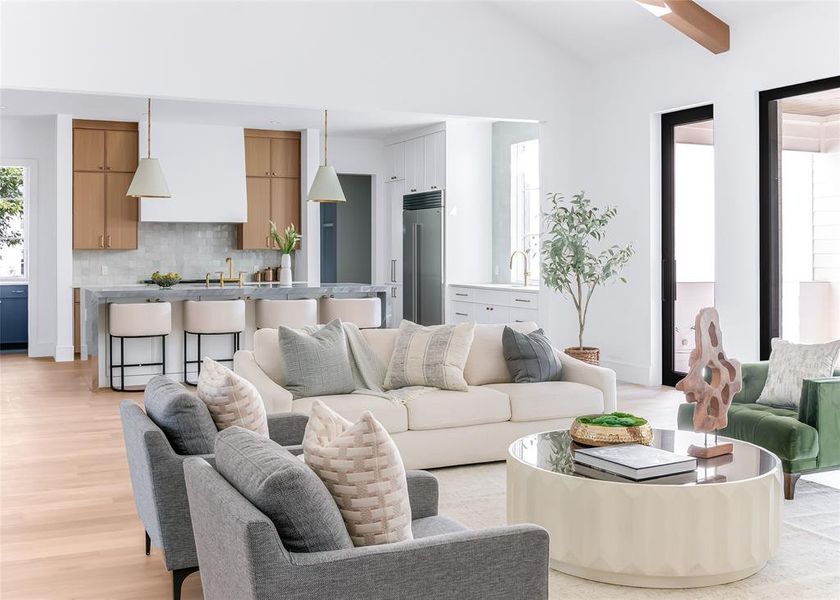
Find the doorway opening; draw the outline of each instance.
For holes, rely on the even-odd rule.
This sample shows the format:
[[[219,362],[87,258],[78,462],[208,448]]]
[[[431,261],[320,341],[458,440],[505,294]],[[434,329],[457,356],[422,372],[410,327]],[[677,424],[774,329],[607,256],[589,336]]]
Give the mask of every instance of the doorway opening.
[[[840,76],[761,92],[759,96],[760,156],[760,350],[762,359],[769,358],[772,338],[779,337],[798,343],[822,343],[840,338]]]
[[[322,203],[320,207],[321,219],[321,248],[320,275],[322,283],[372,283],[372,207],[373,179],[372,175],[339,174],[338,178],[346,198],[345,203]]]
[[[0,169],[0,350],[7,352],[25,352],[28,348],[28,246],[29,180],[29,169],[23,166],[11,165],[2,165]]]
[[[694,319],[701,308],[715,306],[715,226],[713,107],[709,105],[663,114],[661,123],[662,152],[662,380],[664,385],[674,385],[687,374],[690,355],[695,346]]]

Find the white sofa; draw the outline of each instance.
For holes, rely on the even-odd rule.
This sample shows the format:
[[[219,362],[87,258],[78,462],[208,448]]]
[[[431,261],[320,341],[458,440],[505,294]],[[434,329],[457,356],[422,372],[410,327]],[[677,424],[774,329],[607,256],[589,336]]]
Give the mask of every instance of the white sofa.
[[[616,407],[616,378],[612,370],[587,364],[556,350],[562,364],[562,382],[512,384],[502,351],[502,332],[505,325],[486,325],[478,324],[464,373],[469,392],[437,390],[422,394],[404,405],[379,397],[356,393],[318,397],[326,404],[348,419],[355,421],[365,410],[370,410],[389,432],[400,450],[406,469],[421,469],[502,460],[510,443],[521,436],[542,431],[569,427],[575,416],[614,411]],[[234,357],[234,370],[254,384],[262,396],[269,414],[292,411],[308,413],[315,398],[293,399],[291,394],[283,388],[284,378],[280,368],[279,342],[277,329],[262,329],[255,332],[254,351],[239,350]],[[397,329],[368,329],[361,332],[384,364],[388,364],[399,333]],[[510,326],[526,332],[536,329],[535,323],[517,323]]]

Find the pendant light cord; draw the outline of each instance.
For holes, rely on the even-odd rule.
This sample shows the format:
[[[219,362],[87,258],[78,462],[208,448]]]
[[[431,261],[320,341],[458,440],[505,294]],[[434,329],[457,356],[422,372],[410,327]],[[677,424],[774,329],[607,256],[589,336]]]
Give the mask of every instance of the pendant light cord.
[[[324,115],[324,165],[325,167],[328,163],[327,155],[328,151],[328,135],[327,128],[328,120],[327,122],[328,116],[328,112],[325,108]]]
[[[151,159],[151,98],[147,98],[147,157]]]

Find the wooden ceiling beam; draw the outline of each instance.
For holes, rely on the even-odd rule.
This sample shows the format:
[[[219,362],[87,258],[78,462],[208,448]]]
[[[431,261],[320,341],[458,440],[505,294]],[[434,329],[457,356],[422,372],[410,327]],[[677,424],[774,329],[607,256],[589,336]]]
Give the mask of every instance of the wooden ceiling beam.
[[[730,49],[730,37],[729,26],[724,22],[692,0],[636,0],[636,2],[685,35],[715,54],[723,53]]]

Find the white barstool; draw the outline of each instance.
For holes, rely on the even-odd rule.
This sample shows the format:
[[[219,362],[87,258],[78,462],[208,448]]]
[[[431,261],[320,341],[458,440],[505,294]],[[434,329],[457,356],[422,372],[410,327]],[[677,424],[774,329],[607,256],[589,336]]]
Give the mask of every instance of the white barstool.
[[[343,321],[353,323],[360,328],[378,328],[382,325],[381,302],[379,298],[338,298],[324,297],[320,299],[319,316],[320,323],[328,323],[337,318]]]
[[[277,328],[281,325],[286,327],[298,329],[318,323],[318,304],[316,299],[272,300],[259,299],[256,303],[256,325],[257,329],[266,328]]]
[[[125,368],[148,366],[161,366],[161,374],[166,374],[166,336],[171,333],[171,304],[167,302],[152,302],[150,303],[109,303],[109,375],[111,388],[116,391],[143,391],[144,387],[125,389]],[[161,362],[141,363],[125,363],[125,339],[153,338],[160,337],[161,341]],[[113,347],[114,338],[118,338],[120,342],[120,364],[114,364],[113,359],[114,352]],[[114,369],[120,369],[120,388],[114,385]]]
[[[197,384],[188,380],[187,373],[188,365],[197,364],[197,375],[201,373],[201,337],[206,336],[231,335],[233,338],[234,352],[238,351],[240,346],[240,335],[245,329],[245,303],[242,299],[225,301],[194,301],[188,300],[184,302],[184,381],[192,386]],[[197,339],[197,360],[188,360],[188,335],[195,335]],[[233,362],[233,356],[229,358],[214,358],[215,362]]]

